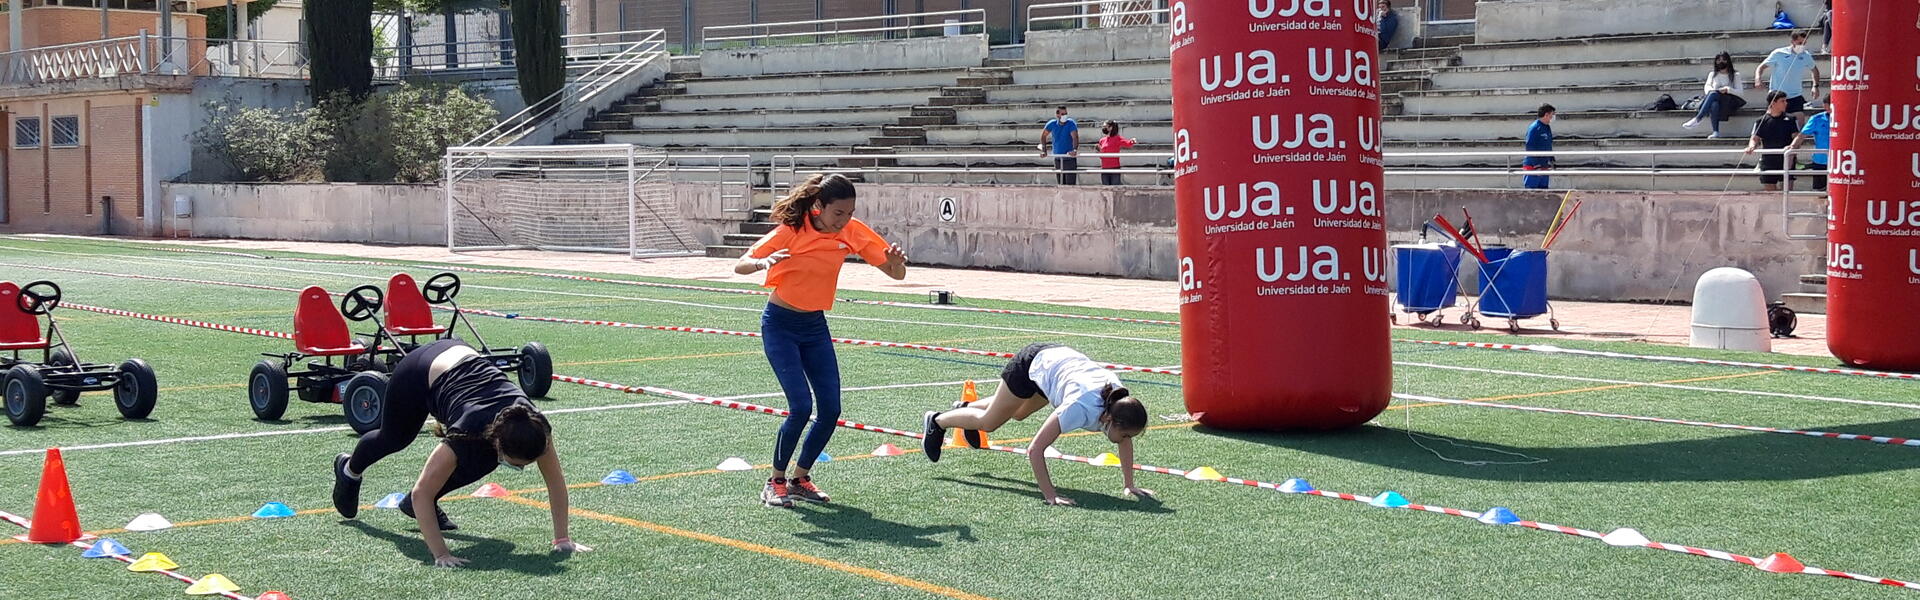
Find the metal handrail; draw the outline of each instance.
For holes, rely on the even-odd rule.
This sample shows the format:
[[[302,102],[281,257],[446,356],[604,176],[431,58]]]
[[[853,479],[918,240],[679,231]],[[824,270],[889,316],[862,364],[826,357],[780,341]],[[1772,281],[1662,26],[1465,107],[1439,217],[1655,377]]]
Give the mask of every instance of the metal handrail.
[[[1029,5],[1027,9],[1027,30],[1037,29],[1036,23],[1056,21],[1078,22],[1078,28],[1087,28],[1091,20],[1098,19],[1101,27],[1130,26],[1164,23],[1170,11],[1167,0],[1075,0],[1071,1]],[[1143,3],[1154,7],[1146,9],[1126,9],[1111,11],[1105,9],[1110,5],[1137,5]],[[1035,16],[1035,11],[1073,9],[1075,13],[1049,16]],[[1130,16],[1152,16],[1151,23],[1127,23],[1135,19],[1123,19]],[[1099,11],[1090,13],[1085,10],[1088,6],[1098,7]],[[1123,18],[1118,22],[1112,22],[1111,18]]]
[[[572,111],[630,74],[657,60],[666,58],[665,45],[665,34],[663,30],[648,30],[641,40],[625,44],[624,49],[581,75],[571,78],[561,89],[497,124],[468,142],[466,146],[492,146],[509,145],[523,137],[547,119]]]
[[[751,47],[759,42],[781,38],[795,38],[814,37],[817,43],[824,38],[831,36],[880,33],[911,32],[916,30],[979,27],[980,33],[963,35],[985,35],[986,12],[983,8],[857,17],[768,23],[710,26],[702,28],[701,49],[714,49],[714,43],[747,41]],[[882,26],[851,29],[841,29],[842,23],[855,23],[865,21],[883,21]],[[926,18],[952,15],[972,15],[958,22],[925,22]],[[774,28],[813,27],[809,30],[774,33]],[[727,35],[731,30],[745,30],[746,35]],[[907,24],[897,26],[892,23],[905,19]]]

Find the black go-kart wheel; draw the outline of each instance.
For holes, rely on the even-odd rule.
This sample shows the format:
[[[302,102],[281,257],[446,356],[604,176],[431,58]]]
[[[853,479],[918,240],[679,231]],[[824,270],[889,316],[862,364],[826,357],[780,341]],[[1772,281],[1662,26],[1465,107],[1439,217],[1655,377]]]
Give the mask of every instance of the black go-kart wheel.
[[[553,370],[551,357],[545,346],[539,342],[529,342],[520,349],[521,356],[517,374],[519,387],[531,398],[545,398],[551,387]]]
[[[250,406],[259,420],[279,420],[284,414],[288,404],[287,374],[285,368],[271,360],[262,360],[253,367],[248,379],[248,394]]]
[[[113,390],[116,406],[124,419],[143,419],[150,415],[156,404],[158,387],[154,370],[144,361],[135,357],[120,364],[120,375]]]
[[[54,389],[49,391],[49,397],[57,405],[77,405],[81,392],[78,390],[64,389]],[[47,364],[52,367],[70,367],[75,366],[77,362],[69,350],[61,348],[52,352]]]
[[[349,380],[342,394],[343,411],[350,427],[358,434],[364,434],[379,428],[389,380],[385,373],[371,372],[363,372],[355,375]]]
[[[42,374],[33,365],[14,365],[0,380],[0,398],[4,398],[4,404],[9,420],[16,426],[32,426],[37,424],[46,412],[47,390]]]

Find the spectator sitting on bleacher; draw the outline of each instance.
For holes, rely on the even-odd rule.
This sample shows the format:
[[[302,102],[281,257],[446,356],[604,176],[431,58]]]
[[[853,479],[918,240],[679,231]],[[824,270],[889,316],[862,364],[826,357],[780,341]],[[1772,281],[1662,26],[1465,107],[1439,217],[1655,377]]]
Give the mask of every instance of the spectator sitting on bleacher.
[[[1831,96],[1822,100],[1821,105],[1827,109],[1810,117],[1804,127],[1800,129],[1794,140],[1788,147],[1796,150],[1811,139],[1814,149],[1819,151],[1811,154],[1806,169],[1820,171],[1820,174],[1812,177],[1814,191],[1825,191],[1827,183],[1828,157],[1825,151],[1829,149],[1830,139],[1830,106]]]
[[[1530,125],[1526,135],[1525,150],[1529,152],[1551,152],[1553,148],[1553,135],[1551,125],[1557,109],[1549,104],[1543,104],[1536,110],[1537,120]],[[1527,171],[1544,170],[1550,169],[1555,161],[1553,156],[1530,156],[1523,158],[1523,169]],[[1550,177],[1543,175],[1525,175],[1523,179],[1523,186],[1528,189],[1548,189]]]
[[[1767,94],[1767,112],[1755,123],[1745,153],[1749,155],[1761,148],[1772,150],[1787,148],[1801,131],[1797,120],[1788,112],[1789,100],[1785,92],[1774,90]],[[1784,171],[1783,154],[1766,154],[1761,157],[1759,167],[1761,171]],[[1783,175],[1775,173],[1760,174],[1760,180],[1766,191],[1779,191]]]
[[[1396,34],[1398,26],[1398,16],[1392,10],[1389,0],[1379,0],[1376,5],[1377,9],[1375,20],[1377,26],[1379,49],[1383,51],[1387,49]]]
[[[1712,129],[1709,139],[1720,137],[1720,124],[1730,119],[1730,115],[1746,103],[1739,95],[1741,84],[1730,54],[1725,51],[1715,56],[1713,68],[1706,80],[1704,91],[1698,113],[1682,126],[1688,129],[1693,129],[1703,120],[1710,121]]]
[[[1039,147],[1043,157],[1050,155],[1053,159],[1059,185],[1077,185],[1077,148],[1079,144],[1079,136],[1076,122],[1068,116],[1068,108],[1061,105],[1056,112],[1056,118],[1046,123]]]
[[[1787,112],[1796,116],[1805,116],[1808,94],[1802,89],[1810,73],[1812,78],[1812,95],[1817,96],[1819,92],[1819,73],[1814,55],[1806,49],[1808,34],[1805,30],[1795,30],[1790,37],[1790,45],[1773,50],[1756,70],[1754,79],[1759,87],[1786,93],[1788,98]]]

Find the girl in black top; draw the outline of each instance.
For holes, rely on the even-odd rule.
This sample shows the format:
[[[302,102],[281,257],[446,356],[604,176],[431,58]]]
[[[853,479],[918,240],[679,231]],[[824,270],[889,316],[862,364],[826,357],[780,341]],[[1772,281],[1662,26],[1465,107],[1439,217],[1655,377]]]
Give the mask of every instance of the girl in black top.
[[[432,552],[435,566],[458,567],[468,561],[452,556],[441,533],[457,528],[438,506],[438,499],[455,489],[477,482],[501,465],[519,471],[529,464],[538,464],[550,497],[556,551],[585,552],[591,549],[568,538],[568,491],[551,439],[551,430],[546,418],[535,409],[526,395],[487,359],[459,340],[443,339],[409,352],[393,370],[381,416],[381,428],[361,436],[354,451],[335,457],[333,500],[342,517],[353,518],[358,512],[361,476],[370,465],[409,446],[430,414],[437,422],[435,431],[446,438],[432,451],[412,491],[401,501],[400,510],[418,521],[422,537]]]

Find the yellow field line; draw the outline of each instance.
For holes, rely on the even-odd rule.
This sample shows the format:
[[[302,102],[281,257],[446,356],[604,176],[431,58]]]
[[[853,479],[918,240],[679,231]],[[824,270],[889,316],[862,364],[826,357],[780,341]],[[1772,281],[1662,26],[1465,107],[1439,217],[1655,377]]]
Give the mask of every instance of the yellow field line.
[[[840,571],[890,584],[913,589],[935,595],[964,600],[991,600],[986,597],[952,588],[811,555],[710,534],[681,529],[665,525],[571,507],[568,513],[581,517],[709,543]],[[545,502],[514,496],[502,498],[511,503],[551,510],[551,506]]]

